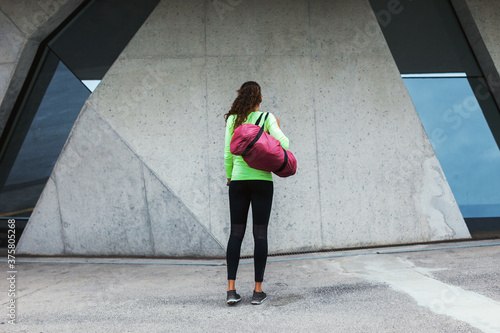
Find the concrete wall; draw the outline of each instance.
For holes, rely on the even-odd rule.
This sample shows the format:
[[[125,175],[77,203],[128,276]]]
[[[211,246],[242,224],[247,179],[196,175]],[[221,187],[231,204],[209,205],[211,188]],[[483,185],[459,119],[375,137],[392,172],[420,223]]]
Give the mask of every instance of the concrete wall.
[[[39,44],[81,4],[84,0],[50,0],[46,1],[36,0],[0,0],[0,136],[3,131],[7,120],[35,56]]]
[[[466,2],[484,42],[493,61],[497,69],[500,68],[500,36],[499,32],[500,26],[500,2],[493,0],[467,0]]]
[[[235,90],[246,80],[256,80],[262,85],[264,100],[260,110],[273,112],[280,120],[299,164],[298,173],[289,179],[275,178],[275,194],[269,234],[270,253],[469,238],[469,233],[367,0],[343,1],[316,0],[274,1],[238,1],[164,0],[158,6],[115,63],[84,107],[52,174],[51,178],[19,243],[18,253],[86,255],[224,256],[229,230],[229,209],[223,162],[224,117],[235,96]],[[243,254],[251,254],[253,244],[249,225],[243,249]]]
[[[490,90],[498,105],[500,105],[500,75],[499,71],[500,67],[500,2],[492,0],[467,0],[467,4],[472,15],[472,19],[475,23],[477,27],[480,42],[473,43],[473,47],[475,46],[478,59],[481,64],[487,80],[490,86]],[[476,45],[480,43],[482,47]]]
[[[498,32],[500,28],[500,2],[492,0],[451,0],[469,42],[484,75],[488,83],[490,91],[498,106],[500,103],[500,76],[499,72],[500,64],[500,36]],[[493,125],[492,131],[497,133],[500,129]],[[495,123],[498,121],[498,115],[495,114],[495,121],[489,119]]]

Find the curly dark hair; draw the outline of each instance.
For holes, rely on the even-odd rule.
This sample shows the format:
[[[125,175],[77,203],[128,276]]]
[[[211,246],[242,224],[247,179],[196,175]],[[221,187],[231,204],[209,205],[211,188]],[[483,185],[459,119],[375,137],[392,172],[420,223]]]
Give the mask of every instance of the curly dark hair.
[[[235,129],[242,125],[246,120],[248,116],[256,106],[260,104],[262,100],[261,95],[261,89],[258,83],[252,81],[248,81],[241,86],[239,90],[237,90],[238,94],[232,105],[232,106],[228,113],[224,115],[226,123],[230,115],[237,115],[234,123],[233,129]]]

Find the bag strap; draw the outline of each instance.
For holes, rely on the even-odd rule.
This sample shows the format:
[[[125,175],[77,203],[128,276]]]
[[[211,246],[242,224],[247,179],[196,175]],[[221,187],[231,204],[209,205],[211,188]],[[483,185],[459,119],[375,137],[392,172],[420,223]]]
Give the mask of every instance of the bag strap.
[[[255,125],[258,125],[264,113],[260,113],[262,114],[260,115],[255,123]]]
[[[278,173],[282,171],[286,167],[288,160],[288,155],[286,150],[282,147],[282,148],[284,152],[284,161],[280,168],[277,170],[273,172]]]
[[[267,112],[265,117],[261,128],[264,128],[265,125],[269,115],[269,112]],[[261,118],[264,113],[262,113],[259,117],[256,123],[257,126],[258,124],[259,123]]]
[[[265,116],[263,125],[261,126],[259,131],[257,135],[255,137],[250,143],[245,150],[241,155],[242,156],[246,155],[258,140],[262,134],[264,130],[264,126],[269,114],[270,113],[266,113],[266,116]],[[256,125],[260,122],[261,116],[262,118],[263,112],[259,117],[256,123]]]

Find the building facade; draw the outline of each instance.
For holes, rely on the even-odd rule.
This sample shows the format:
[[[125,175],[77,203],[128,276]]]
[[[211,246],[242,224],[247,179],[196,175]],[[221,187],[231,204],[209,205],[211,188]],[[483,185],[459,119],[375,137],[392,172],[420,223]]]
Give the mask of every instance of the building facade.
[[[275,178],[275,194],[269,228],[269,253],[284,253],[426,242],[470,238],[473,225],[465,222],[464,216],[495,221],[497,193],[486,195],[489,215],[465,215],[466,204],[456,203],[462,186],[453,187],[439,152],[465,136],[452,134],[466,127],[428,129],[419,106],[417,80],[424,74],[457,75],[470,85],[475,97],[462,96],[463,112],[449,115],[443,106],[434,109],[450,118],[465,124],[476,113],[488,126],[492,164],[478,163],[493,170],[498,157],[498,119],[500,48],[500,5],[494,0],[443,1],[444,7],[435,6],[433,1],[343,1],[321,0],[246,1],[172,0],[150,1],[147,8],[135,15],[138,2],[96,1],[55,1],[39,15],[40,2],[28,1],[0,1],[0,27],[3,36],[0,81],[3,183],[4,218],[28,210],[29,220],[18,244],[18,253],[44,255],[112,255],[190,257],[223,257],[229,232],[229,209],[223,159],[224,117],[242,83],[251,79],[260,83],[263,91],[261,110],[275,113],[298,161],[298,174],[286,179]],[[51,163],[42,148],[31,148],[26,155],[40,157],[23,160],[31,168],[23,174],[20,159],[27,138],[40,136],[29,124],[43,124],[48,118],[57,120],[56,124],[44,127],[49,139],[63,115],[55,113],[57,103],[47,105],[48,115],[38,120],[35,111],[20,138],[23,104],[30,92],[28,81],[38,78],[31,71],[42,46],[56,55],[49,78],[60,77],[53,90],[66,92],[76,86],[68,99],[76,104],[63,109],[78,109],[66,122],[67,132],[60,134],[62,143]],[[404,51],[433,38],[426,36],[404,38],[405,21],[419,14],[429,18],[429,24],[442,27],[444,39],[453,41],[440,55],[417,50],[408,55]],[[116,13],[116,30],[92,18]],[[93,93],[78,90],[84,80],[100,80]],[[254,246],[248,235],[243,243],[243,254],[250,255]],[[30,195],[37,200],[33,212],[23,199]],[[122,26],[132,26],[131,17],[140,17],[125,38]],[[29,181],[22,179],[44,168],[46,176],[39,174]],[[101,47],[79,41],[101,39]],[[24,183],[35,184],[31,192],[19,185]],[[86,46],[78,51],[71,41]],[[121,39],[123,46],[108,50]],[[51,55],[45,55],[45,64],[50,64]],[[87,16],[90,25],[79,22]],[[43,95],[35,105],[44,105]],[[30,26],[36,16],[44,17]],[[47,82],[44,93],[52,91]],[[492,184],[498,181],[489,174]]]

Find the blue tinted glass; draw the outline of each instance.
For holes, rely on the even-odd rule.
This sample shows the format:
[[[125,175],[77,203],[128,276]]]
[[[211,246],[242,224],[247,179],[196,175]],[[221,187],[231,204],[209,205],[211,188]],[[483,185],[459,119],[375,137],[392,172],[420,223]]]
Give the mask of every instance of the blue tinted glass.
[[[405,83],[425,129],[464,217],[500,217],[500,152],[467,78],[436,78],[428,79],[406,78]]]

